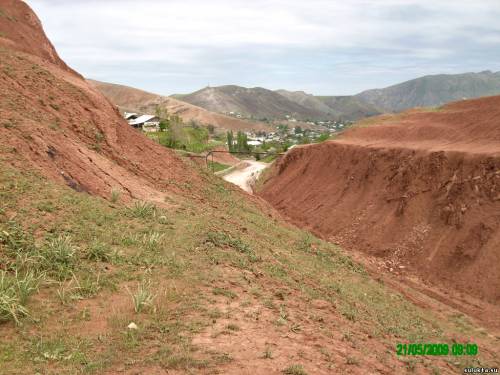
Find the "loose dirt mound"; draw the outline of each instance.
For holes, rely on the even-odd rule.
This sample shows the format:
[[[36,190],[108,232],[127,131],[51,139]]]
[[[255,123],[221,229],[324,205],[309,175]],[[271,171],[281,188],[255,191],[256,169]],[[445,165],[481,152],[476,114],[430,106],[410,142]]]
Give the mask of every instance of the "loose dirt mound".
[[[177,115],[181,117],[185,122],[195,121],[205,125],[212,125],[223,130],[246,131],[270,131],[273,129],[268,125],[261,122],[254,122],[242,120],[211,112],[207,110],[173,98],[154,94],[126,86],[107,83],[91,80],[89,80],[90,84],[105,95],[109,100],[122,109],[127,111],[131,111],[155,113],[157,106],[167,109],[170,114]]]
[[[261,195],[298,224],[309,228],[329,239],[383,258],[388,268],[398,272],[409,268],[438,286],[455,289],[478,296],[493,303],[500,303],[500,127],[500,96],[450,104],[438,112],[414,112],[390,118],[385,122],[368,127],[360,127],[346,133],[342,140],[312,146],[295,148],[275,166],[275,175],[265,184]]]
[[[0,40],[0,155],[18,166],[30,165],[36,167],[44,174],[67,184],[78,190],[85,191],[107,197],[113,189],[122,190],[128,197],[164,201],[165,191],[171,189],[171,181],[197,181],[199,177],[189,172],[178,157],[166,149],[143,136],[128,125],[110,102],[62,62],[46,37],[37,18],[27,5],[20,1],[0,0],[0,31],[2,36]]]

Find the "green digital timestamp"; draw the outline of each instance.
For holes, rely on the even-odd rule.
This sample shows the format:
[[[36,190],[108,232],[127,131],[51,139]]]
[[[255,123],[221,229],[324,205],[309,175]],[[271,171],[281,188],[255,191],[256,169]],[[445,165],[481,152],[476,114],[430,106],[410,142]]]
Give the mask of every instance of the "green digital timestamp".
[[[474,356],[478,354],[478,348],[477,344],[471,343],[455,343],[451,344],[451,349],[449,344],[437,343],[439,344],[423,343],[398,343],[396,346],[396,354],[399,356],[446,356],[450,355],[455,356]]]

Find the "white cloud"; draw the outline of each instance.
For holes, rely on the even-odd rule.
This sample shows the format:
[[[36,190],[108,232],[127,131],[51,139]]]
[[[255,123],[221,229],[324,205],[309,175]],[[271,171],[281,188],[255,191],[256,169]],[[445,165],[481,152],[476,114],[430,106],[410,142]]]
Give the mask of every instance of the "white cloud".
[[[146,68],[147,64],[163,65],[164,69],[158,72],[162,77],[172,76],[172,70],[187,79],[190,68],[194,78],[200,76],[199,71],[206,72],[197,86],[203,86],[208,78],[216,83],[231,80],[236,84],[241,83],[241,71],[234,77],[228,76],[228,72],[236,73],[239,69],[228,69],[231,63],[245,68],[245,82],[252,82],[252,75],[256,75],[255,86],[262,83],[273,85],[273,66],[281,66],[277,75],[287,72],[291,78],[302,75],[310,77],[309,72],[302,71],[291,59],[307,60],[309,56],[321,56],[321,61],[304,62],[305,69],[317,66],[319,79],[338,59],[345,60],[361,54],[365,61],[386,59],[386,66],[391,69],[400,61],[417,59],[436,63],[436,67],[444,60],[463,55],[478,59],[491,48],[498,49],[500,34],[500,4],[498,0],[457,1],[439,0],[312,0],[306,1],[286,0],[164,0],[121,1],[115,0],[74,0],[70,2],[58,0],[31,0],[27,2],[38,12],[48,34],[65,60],[87,75],[103,77],[105,66],[121,66],[121,72],[110,75],[109,80],[127,76],[127,71],[139,72],[138,65],[143,65],[145,87],[152,87],[152,72]],[[174,87],[165,87],[162,91],[187,91],[197,85],[195,81],[187,80],[184,88],[179,80]],[[347,87],[340,87],[332,80],[321,83],[324,90],[347,90]],[[269,67],[267,82],[261,82],[265,72],[253,72],[254,64]],[[356,90],[361,82],[353,82],[351,90]],[[318,88],[318,82],[311,82],[310,87]],[[289,86],[299,85],[300,77],[297,82],[290,82]],[[473,49],[473,55],[467,53],[467,48]],[[175,84],[164,79],[164,85]],[[360,69],[353,64],[352,69]]]

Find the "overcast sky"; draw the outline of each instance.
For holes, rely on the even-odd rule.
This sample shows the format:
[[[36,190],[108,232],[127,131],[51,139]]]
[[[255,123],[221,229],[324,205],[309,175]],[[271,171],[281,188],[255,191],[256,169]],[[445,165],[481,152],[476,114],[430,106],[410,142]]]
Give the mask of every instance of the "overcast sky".
[[[310,93],[328,95],[353,94],[369,88],[383,87],[428,74],[491,70],[500,71],[500,0],[213,0],[28,0],[43,22],[45,30],[63,59],[86,77],[129,85],[162,94],[186,93],[211,85],[235,84],[250,87],[259,86],[274,89],[304,90]]]

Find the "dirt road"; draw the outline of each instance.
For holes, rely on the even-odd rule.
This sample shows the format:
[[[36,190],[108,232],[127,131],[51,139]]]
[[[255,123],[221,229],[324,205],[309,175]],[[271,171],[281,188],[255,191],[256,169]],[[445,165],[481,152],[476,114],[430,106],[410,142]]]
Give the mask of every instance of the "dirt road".
[[[255,181],[259,175],[268,165],[268,164],[261,162],[250,160],[245,160],[243,168],[238,168],[223,177],[227,181],[239,186],[248,193],[252,193],[252,185]]]

